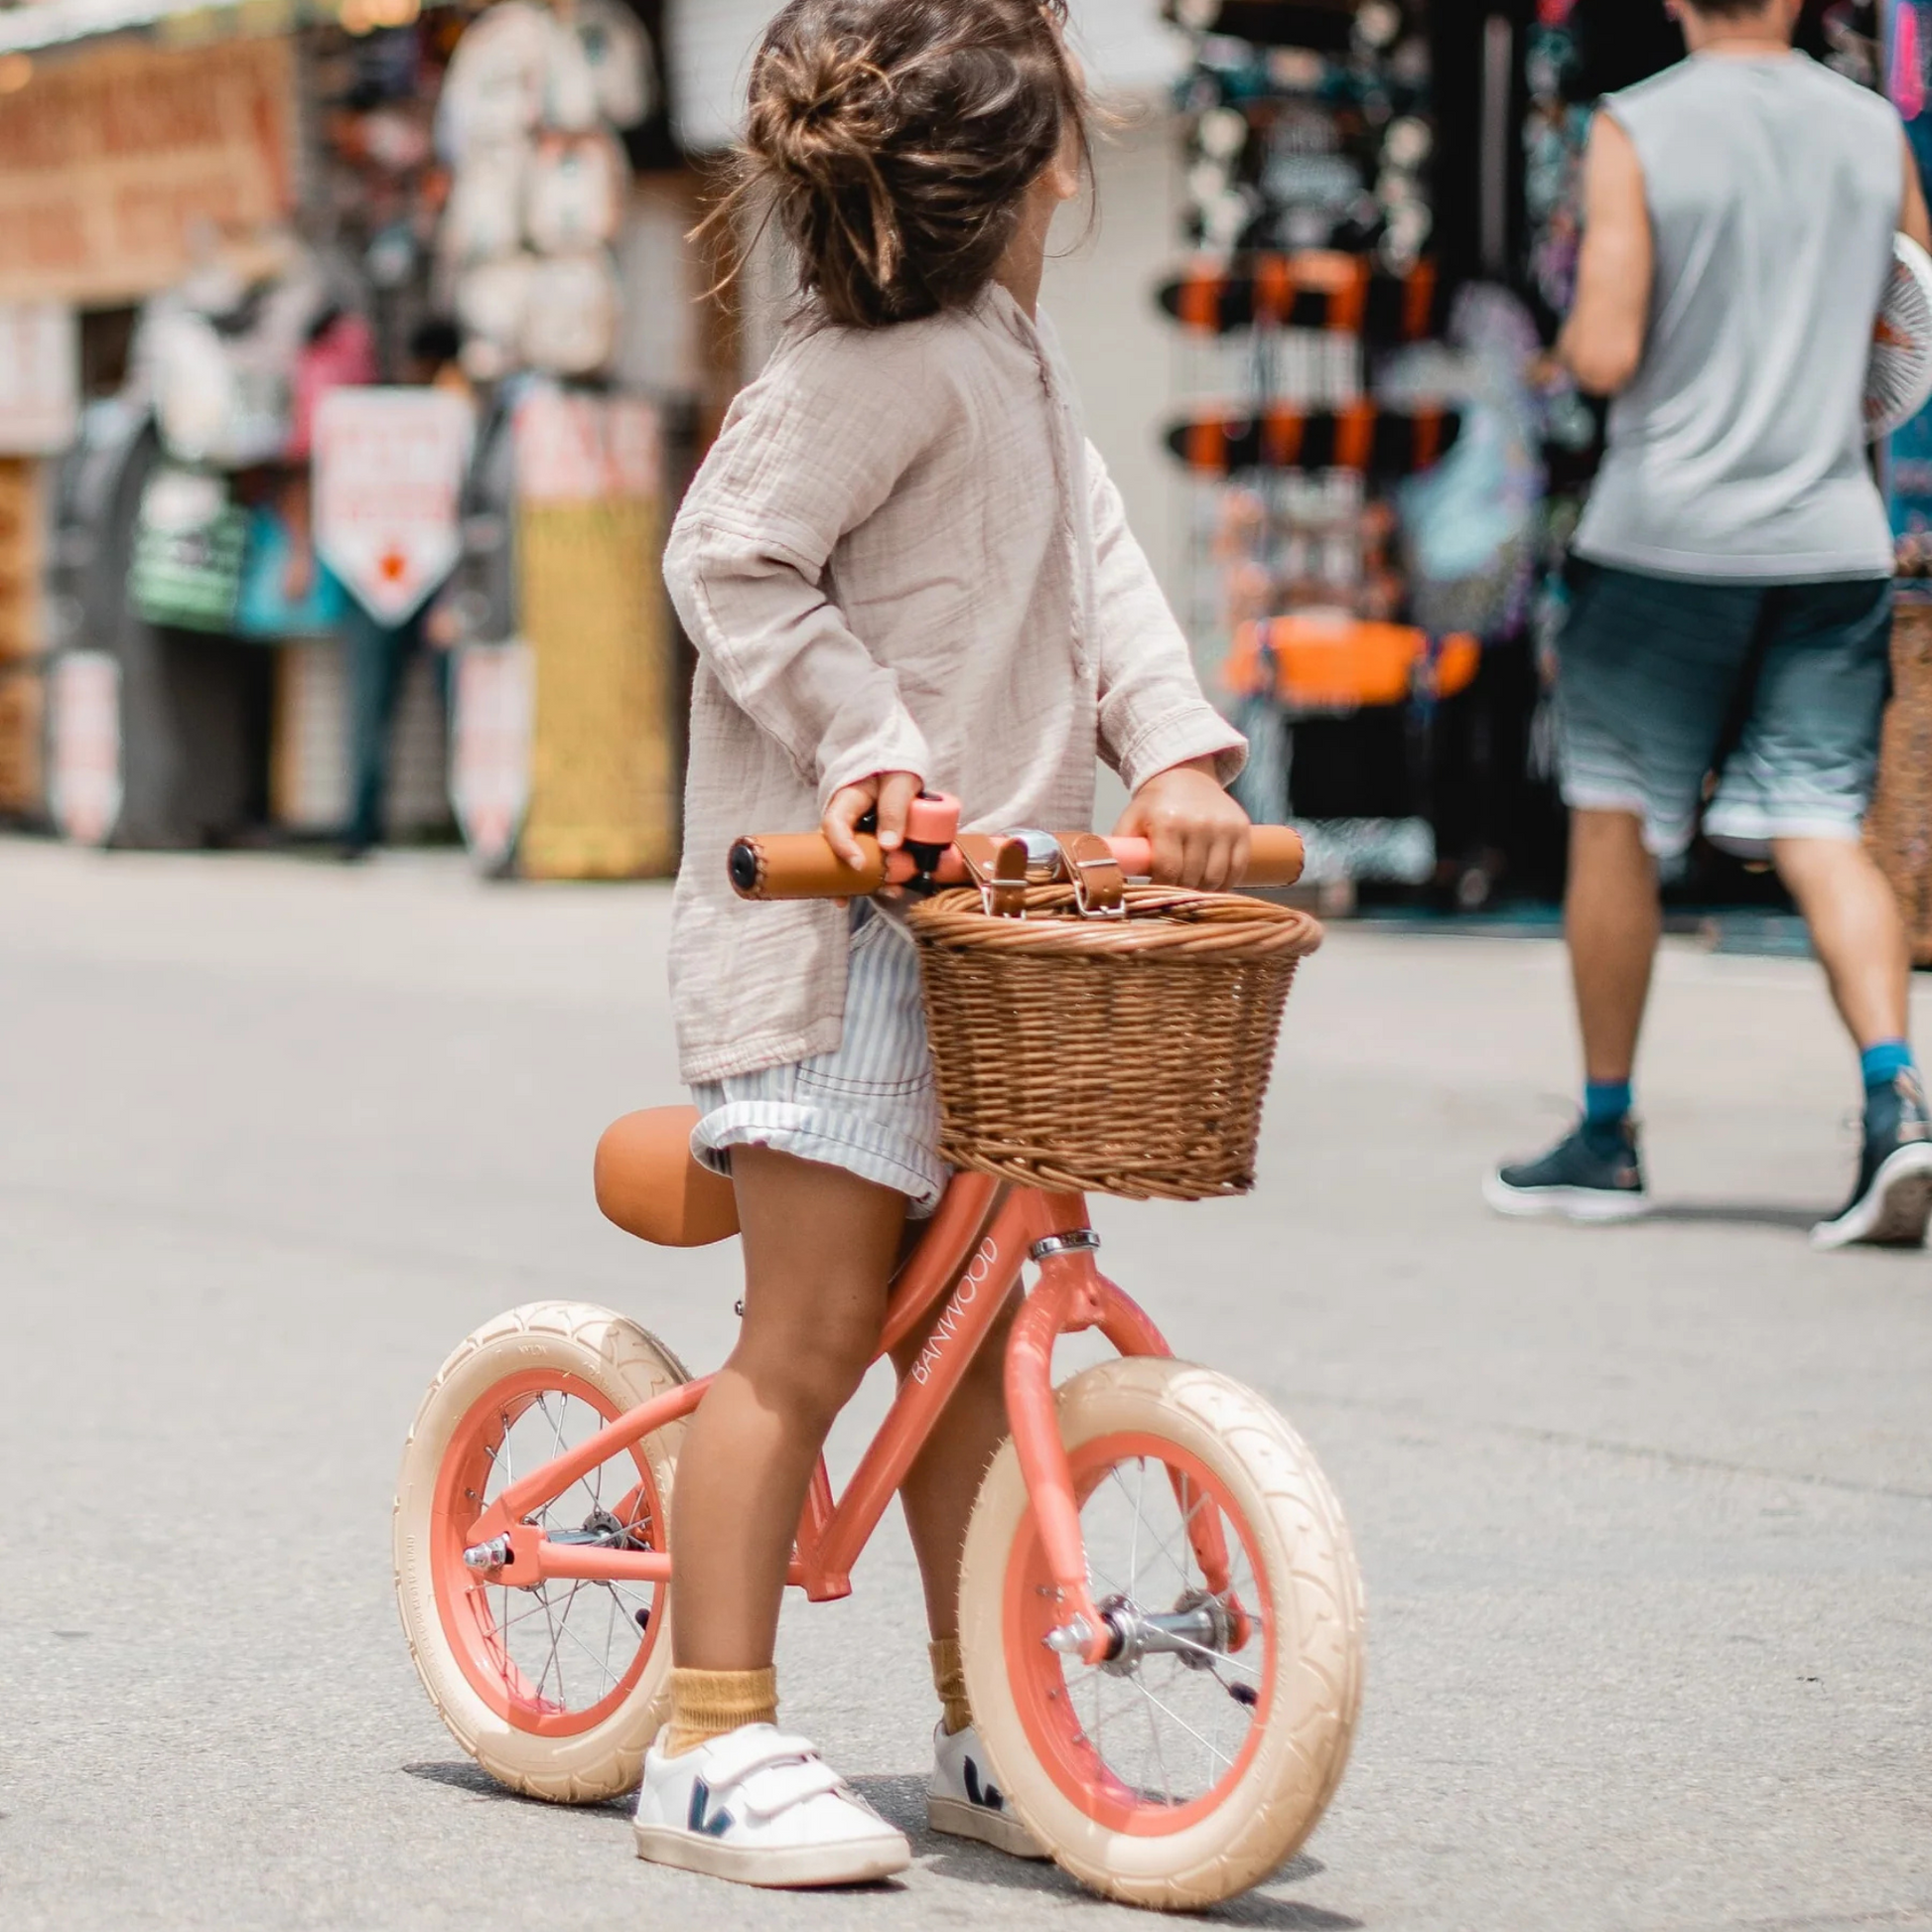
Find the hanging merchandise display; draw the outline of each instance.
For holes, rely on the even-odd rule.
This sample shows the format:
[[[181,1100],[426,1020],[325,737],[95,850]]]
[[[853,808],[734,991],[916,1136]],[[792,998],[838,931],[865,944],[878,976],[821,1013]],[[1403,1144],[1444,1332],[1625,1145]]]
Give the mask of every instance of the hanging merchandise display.
[[[1427,348],[1446,324],[1446,287],[1435,260],[1433,60],[1425,8],[1378,0],[1351,7],[1179,4],[1173,17],[1194,32],[1194,64],[1180,93],[1189,131],[1187,236],[1195,256],[1157,296],[1192,346],[1197,394],[1168,431],[1168,447],[1199,481],[1194,630],[1255,749],[1242,796],[1256,818],[1302,825],[1316,883],[1425,885],[1439,875],[1439,846],[1431,805],[1434,722],[1441,708],[1467,690],[1481,667],[1480,639],[1458,622],[1433,629],[1420,620],[1402,528],[1403,491],[1454,453],[1468,426],[1449,389],[1413,378],[1445,359]]]
[[[153,470],[142,491],[128,591],[133,606],[149,623],[226,635],[232,628],[240,593],[247,525],[246,513],[231,500],[227,480],[215,472],[165,465]]]
[[[454,177],[441,242],[442,273],[464,331],[463,365],[476,380],[497,380],[521,368],[572,378],[595,375],[608,365],[617,349],[621,292],[612,248],[622,222],[630,166],[617,134],[640,124],[656,106],[655,77],[647,41],[634,17],[610,3],[577,7],[563,18],[525,0],[501,0],[465,33],[452,62],[437,120],[437,144]]]

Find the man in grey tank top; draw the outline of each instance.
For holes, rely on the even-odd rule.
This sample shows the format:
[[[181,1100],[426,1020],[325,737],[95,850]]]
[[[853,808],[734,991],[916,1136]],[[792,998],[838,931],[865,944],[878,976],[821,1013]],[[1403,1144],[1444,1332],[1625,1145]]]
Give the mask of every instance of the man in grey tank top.
[[[1720,773],[1703,825],[1719,844],[1773,860],[1806,916],[1840,1012],[1861,1050],[1866,1094],[1864,1156],[1851,1203],[1813,1231],[1817,1245],[1923,1244],[1932,1210],[1932,1125],[1908,1041],[1909,955],[1897,902],[1862,845],[1887,689],[1892,538],[1863,438],[1862,399],[1897,228],[1932,246],[1924,198],[1898,116],[1885,101],[1792,51],[1800,0],[1669,0],[1692,52],[1678,67],[1602,102],[1585,167],[1586,233],[1577,300],[1558,351],[1586,389],[1612,396],[1608,452],[1575,544],[1573,603],[1559,670],[1564,792],[1574,816],[1567,924],[1587,1066],[1584,1120],[1549,1156],[1491,1173],[1485,1193],[1503,1213],[1628,1219],[1648,1206],[1629,1086],[1660,928],[1657,865],[1681,857],[1694,835],[1709,773]]]

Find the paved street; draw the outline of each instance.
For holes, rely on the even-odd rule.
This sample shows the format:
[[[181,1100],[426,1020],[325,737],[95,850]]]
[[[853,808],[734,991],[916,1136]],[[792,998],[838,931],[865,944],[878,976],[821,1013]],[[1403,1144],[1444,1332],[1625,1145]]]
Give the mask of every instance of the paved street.
[[[290,1928],[1129,1926],[1056,1874],[926,1838],[918,1800],[932,1716],[912,1564],[896,1521],[862,1568],[852,1602],[788,1618],[781,1660],[786,1715],[917,1839],[918,1866],[898,1888],[819,1897],[749,1895],[638,1865],[621,1810],[560,1811],[496,1795],[443,1733],[409,1667],[389,1588],[390,1484],[414,1403],[448,1348],[500,1308],[561,1293],[625,1309],[702,1364],[729,1342],[734,1256],[650,1254],[600,1223],[589,1195],[590,1148],[609,1117],[678,1096],[662,982],[666,893],[483,887],[452,858],[399,856],[357,872],[278,860],[106,858],[0,840],[0,1927]],[[1932,1928],[1932,1260],[1811,1255],[1801,1228],[1850,1178],[1853,1073],[1809,965],[1669,952],[1642,1092],[1663,1215],[1643,1228],[1588,1233],[1496,1223],[1475,1193],[1485,1159],[1533,1147],[1561,1123],[1573,1069],[1560,953],[1547,943],[1399,938],[1341,929],[1297,990],[1256,1199],[1205,1208],[1100,1208],[1115,1270],[1193,1355],[1252,1381],[1309,1435],[1350,1510],[1371,1594],[1369,1697],[1351,1774],[1306,1857],[1215,1920],[1280,1928]]]

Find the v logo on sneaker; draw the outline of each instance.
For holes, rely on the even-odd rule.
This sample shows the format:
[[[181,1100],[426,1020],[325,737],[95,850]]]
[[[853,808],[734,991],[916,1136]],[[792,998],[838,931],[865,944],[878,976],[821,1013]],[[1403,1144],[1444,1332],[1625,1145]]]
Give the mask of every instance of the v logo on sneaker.
[[[732,1828],[735,1821],[729,1810],[721,1809],[713,1815],[709,1811],[712,1790],[701,1776],[693,1781],[688,1817],[688,1827],[692,1832],[721,1839]]]
[[[976,1807],[997,1811],[1004,1811],[1004,1797],[997,1787],[989,1781],[982,1787],[978,1766],[970,1755],[963,1760],[963,1778],[970,1802]]]

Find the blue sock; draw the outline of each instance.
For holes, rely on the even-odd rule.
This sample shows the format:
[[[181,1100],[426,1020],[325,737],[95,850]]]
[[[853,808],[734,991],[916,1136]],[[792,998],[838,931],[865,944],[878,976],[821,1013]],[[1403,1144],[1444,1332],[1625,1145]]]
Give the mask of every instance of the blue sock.
[[[1632,1109],[1633,1097],[1631,1083],[1627,1080],[1611,1082],[1587,1081],[1585,1091],[1585,1114],[1583,1131],[1586,1142],[1600,1152],[1614,1151],[1622,1145],[1624,1126]]]
[[[1915,1069],[1914,1057],[1909,1041],[1901,1039],[1879,1042],[1865,1049],[1862,1056],[1863,1079],[1867,1093],[1890,1089],[1900,1073]]]

